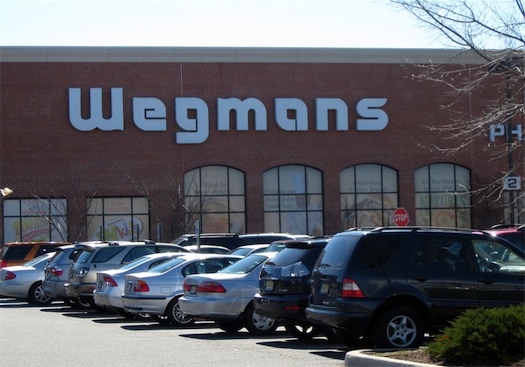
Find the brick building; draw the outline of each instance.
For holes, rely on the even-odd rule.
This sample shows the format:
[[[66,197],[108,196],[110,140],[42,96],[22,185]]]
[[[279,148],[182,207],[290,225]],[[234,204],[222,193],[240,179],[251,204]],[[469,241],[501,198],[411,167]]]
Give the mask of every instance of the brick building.
[[[153,239],[167,241],[182,233],[195,231],[196,222],[202,232],[287,232],[329,235],[349,227],[394,225],[393,210],[402,206],[409,213],[409,225],[425,225],[481,228],[506,221],[506,195],[499,200],[482,200],[472,192],[502,176],[508,161],[493,158],[494,151],[505,145],[498,141],[489,144],[488,132],[454,155],[445,155],[432,146],[457,146],[461,142],[448,140],[437,128],[451,123],[459,111],[464,117],[481,113],[489,100],[497,100],[503,93],[499,83],[456,103],[453,111],[441,108],[450,103],[450,92],[442,85],[414,79],[422,64],[446,62],[450,65],[472,65],[480,62],[472,55],[450,50],[223,48],[150,48],[0,47],[0,187],[9,187],[15,192],[2,200],[0,236],[4,241],[29,240]]]

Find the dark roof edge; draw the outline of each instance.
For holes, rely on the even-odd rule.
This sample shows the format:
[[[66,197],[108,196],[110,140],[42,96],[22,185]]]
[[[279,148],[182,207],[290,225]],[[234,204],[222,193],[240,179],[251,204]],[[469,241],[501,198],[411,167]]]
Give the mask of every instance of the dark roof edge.
[[[239,63],[243,62],[260,63],[382,63],[393,64],[421,63],[481,64],[486,63],[478,55],[471,51],[458,49],[400,49],[388,48],[384,49],[368,48],[283,48],[207,47],[66,47],[58,46],[54,47],[38,46],[31,47],[19,46],[1,46],[0,51],[0,62],[226,62]]]

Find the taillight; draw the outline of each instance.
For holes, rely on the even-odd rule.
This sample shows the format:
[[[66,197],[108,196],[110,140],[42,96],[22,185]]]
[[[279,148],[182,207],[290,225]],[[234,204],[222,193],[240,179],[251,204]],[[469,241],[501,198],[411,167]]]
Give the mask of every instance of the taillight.
[[[183,288],[185,292],[190,292],[191,288],[191,285],[188,285],[186,282],[186,278],[183,283]]]
[[[364,298],[364,296],[362,292],[357,284],[354,280],[346,278],[343,279],[343,284],[341,296],[347,298]]]
[[[290,306],[285,306],[284,309],[286,311],[293,311],[298,312],[296,311],[301,311],[301,307],[298,305],[288,305]]]
[[[214,293],[225,293],[226,291],[224,287],[220,284],[216,282],[210,282],[206,281],[198,285],[196,290],[197,292]]]
[[[16,278],[16,274],[10,271],[7,271],[5,275],[4,280],[10,280]]]
[[[75,277],[81,278],[85,277],[88,273],[90,269],[88,268],[90,267],[84,267],[76,269],[74,273]]]
[[[1,261],[0,264],[0,268],[6,267],[7,265],[7,259],[6,261],[5,259]]]
[[[63,270],[59,268],[51,268],[49,269],[51,273],[55,276],[59,276],[63,274]]]
[[[141,280],[137,280],[133,288],[134,292],[147,292],[150,290],[149,287],[145,281]]]
[[[112,277],[108,276],[104,276],[103,280],[106,285],[110,287],[116,287],[118,286],[116,282]],[[149,288],[148,289],[149,291]]]

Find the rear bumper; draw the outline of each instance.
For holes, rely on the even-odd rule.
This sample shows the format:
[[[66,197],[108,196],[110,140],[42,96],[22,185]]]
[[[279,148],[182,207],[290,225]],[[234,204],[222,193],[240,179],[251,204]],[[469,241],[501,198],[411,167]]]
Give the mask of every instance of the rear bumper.
[[[280,296],[274,295],[265,295],[255,294],[254,301],[256,312],[264,316],[266,316],[276,320],[284,321],[288,320],[301,321],[306,321],[305,309],[308,305],[308,298],[304,295],[284,295]]]
[[[66,295],[71,298],[84,297],[93,297],[93,292],[95,289],[95,283],[88,283],[72,282],[70,283],[64,283],[64,287]]]
[[[109,292],[100,292],[94,291],[93,296],[95,304],[101,306],[118,308],[122,309],[124,308],[120,290],[116,286],[115,289]]]
[[[180,310],[191,317],[214,321],[217,321],[231,319],[238,319],[242,314],[247,305],[251,302],[252,299],[234,298],[217,298],[209,297],[193,298],[184,296],[179,299]]]
[[[313,324],[348,330],[355,334],[363,335],[368,331],[372,318],[372,309],[365,310],[361,308],[360,310],[343,310],[325,306],[317,305],[310,305],[305,310],[306,319]]]
[[[57,298],[61,299],[64,298],[68,298],[68,296],[64,287],[65,282],[49,281],[44,281],[43,283],[43,287],[42,287],[45,294],[53,298]]]
[[[121,298],[123,307],[125,311],[136,314],[141,313],[147,313],[155,315],[164,315],[167,306],[173,297],[172,296],[166,297],[145,297],[127,296],[123,295]]]

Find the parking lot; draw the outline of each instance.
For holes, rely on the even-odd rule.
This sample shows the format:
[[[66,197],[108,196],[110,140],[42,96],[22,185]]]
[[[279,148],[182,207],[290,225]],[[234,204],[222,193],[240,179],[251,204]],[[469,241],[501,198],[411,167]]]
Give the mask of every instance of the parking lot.
[[[289,336],[282,327],[274,336],[254,337],[243,328],[238,334],[227,334],[209,322],[199,322],[188,328],[177,328],[143,320],[127,320],[115,314],[73,309],[58,301],[48,306],[38,307],[14,299],[0,298],[0,318],[2,341],[1,348],[2,364],[6,366],[40,367],[66,365],[127,366],[213,366],[244,367],[250,366],[315,367],[344,366],[344,359],[347,349],[342,345],[330,343],[323,336],[309,341],[299,341]]]

